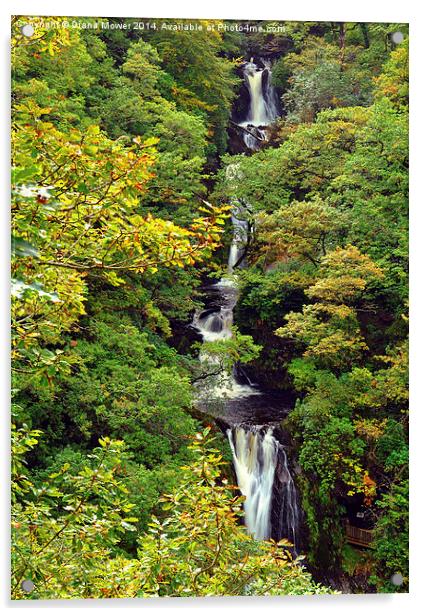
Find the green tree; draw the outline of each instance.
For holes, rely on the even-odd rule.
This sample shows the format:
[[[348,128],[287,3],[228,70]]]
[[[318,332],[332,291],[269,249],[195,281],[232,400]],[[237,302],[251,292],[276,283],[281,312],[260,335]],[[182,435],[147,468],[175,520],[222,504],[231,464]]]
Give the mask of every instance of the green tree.
[[[213,138],[213,143],[219,154],[225,152],[226,142],[226,128],[228,123],[230,106],[234,96],[234,88],[237,82],[233,74],[234,63],[220,55],[223,38],[217,28],[212,29],[208,28],[209,23],[213,23],[217,26],[220,22],[216,20],[212,22],[201,20],[202,30],[193,32],[184,30],[164,29],[148,34],[148,39],[157,49],[166,72],[173,76],[175,83],[172,88],[172,92],[179,108],[183,109],[192,113],[197,113],[206,118],[210,134]]]
[[[344,249],[338,248],[322,258],[319,276],[316,282],[306,290],[306,295],[316,302],[304,306],[302,313],[289,313],[286,317],[287,325],[277,330],[277,335],[292,337],[302,341],[306,348],[304,356],[315,360],[320,367],[340,369],[350,366],[354,361],[359,360],[368,348],[362,337],[357,316],[357,303],[369,284],[373,283],[383,275],[380,269],[366,256],[361,254],[355,246],[349,246]]]

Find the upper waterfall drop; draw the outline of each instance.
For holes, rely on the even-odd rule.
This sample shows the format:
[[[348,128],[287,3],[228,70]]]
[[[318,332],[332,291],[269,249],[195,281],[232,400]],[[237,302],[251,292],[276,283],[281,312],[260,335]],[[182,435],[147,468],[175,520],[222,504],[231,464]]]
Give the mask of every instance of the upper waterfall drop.
[[[275,90],[271,82],[271,70],[270,65],[266,60],[262,62],[264,68],[260,67],[252,61],[246,63],[243,70],[245,79],[250,95],[250,103],[247,118],[238,125],[248,130],[244,132],[243,138],[246,145],[249,149],[254,150],[258,149],[260,142],[266,140],[266,131],[262,128],[270,125],[280,114]]]
[[[247,122],[255,126],[267,125],[269,119],[266,107],[266,102],[262,90],[262,83],[263,71],[255,69],[256,70],[248,70],[246,74],[249,85],[249,90],[251,95],[250,106],[250,113]]]

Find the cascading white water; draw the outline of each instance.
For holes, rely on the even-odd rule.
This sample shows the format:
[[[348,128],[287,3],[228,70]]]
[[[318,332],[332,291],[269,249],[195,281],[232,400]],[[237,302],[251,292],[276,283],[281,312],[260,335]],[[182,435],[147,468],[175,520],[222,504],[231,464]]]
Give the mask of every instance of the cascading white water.
[[[228,258],[228,272],[231,274],[241,259],[248,239],[248,230],[249,228],[248,221],[243,217],[247,215],[243,207],[237,202],[232,203],[232,213],[231,217],[234,231]]]
[[[263,95],[262,85],[263,71],[257,69],[256,65],[249,64],[246,68],[246,75],[249,86],[250,98],[250,114],[247,120],[249,123],[255,126],[262,126],[267,124],[270,119],[268,116],[265,99]]]
[[[246,120],[238,124],[248,130],[243,133],[243,138],[245,143],[249,149],[254,150],[259,149],[259,144],[262,140],[266,140],[266,131],[261,127],[265,127],[271,124],[279,115],[279,111],[276,99],[275,91],[271,83],[271,71],[269,63],[263,60],[264,68],[260,68],[252,60],[244,65],[244,75],[250,96],[250,106]]]
[[[202,334],[203,341],[210,342],[232,338],[233,313],[238,297],[238,291],[235,280],[231,277],[234,269],[241,259],[248,237],[248,222],[245,218],[246,212],[243,206],[236,199],[232,204],[232,213],[233,235],[228,258],[228,277],[223,278],[211,288],[220,294],[221,302],[220,309],[208,312],[195,313],[192,325]],[[238,383],[233,373],[223,371],[212,380],[206,382],[200,387],[209,389],[209,397],[214,398],[239,398],[258,394],[258,390],[250,386]],[[199,358],[202,363],[212,366],[217,365],[217,360],[209,353],[201,352]],[[227,181],[231,181],[238,173],[238,165],[229,165],[226,170]],[[203,390],[200,396],[204,396]]]
[[[203,341],[211,342],[217,340],[222,340],[232,338],[232,309],[230,308],[221,307],[220,311],[211,313],[204,316],[202,314],[196,317],[196,325],[203,337]]]
[[[224,278],[210,288],[220,293],[222,305],[218,311],[195,313],[192,325],[199,331],[204,342],[213,342],[232,338],[233,310],[236,304],[238,292],[234,281],[229,278]],[[225,399],[240,398],[259,394],[257,390],[250,386],[238,383],[233,374],[221,369],[218,374],[214,374],[211,378],[201,381],[199,387],[199,396],[204,399],[207,393],[210,399]],[[214,373],[219,361],[215,356],[210,353],[202,351],[199,356],[200,362],[206,366],[206,372]]]
[[[239,265],[248,241],[249,225],[247,218],[247,209],[238,199],[231,199],[232,210],[231,218],[233,227],[233,236],[228,257],[228,273],[232,275],[234,268]],[[241,180],[241,176],[239,168],[239,164],[229,164],[225,170],[226,180],[229,186],[230,192],[232,191],[232,182],[235,180]]]
[[[245,517],[245,523],[249,533],[255,538],[260,540],[269,538],[273,536],[278,539],[286,537],[293,545],[297,551],[297,532],[299,524],[299,511],[295,486],[288,465],[286,453],[282,445],[273,435],[273,428],[269,427],[265,432],[264,426],[238,426],[227,430],[227,434],[233,456],[234,465],[240,490],[245,497],[244,507]],[[275,524],[274,530],[272,526],[273,520]]]
[[[271,535],[271,507],[272,491],[277,460],[278,443],[272,435],[272,428],[263,436],[257,431],[247,430],[242,427],[237,427],[232,430],[228,428],[227,433],[233,456],[234,465],[240,490],[245,497],[244,507],[245,515],[245,523],[249,533],[259,540],[268,539]]]

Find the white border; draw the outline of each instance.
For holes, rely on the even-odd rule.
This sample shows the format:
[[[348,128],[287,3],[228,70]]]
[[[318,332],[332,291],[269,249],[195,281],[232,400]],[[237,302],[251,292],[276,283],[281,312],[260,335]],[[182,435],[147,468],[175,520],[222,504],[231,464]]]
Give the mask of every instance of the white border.
[[[87,608],[94,610],[107,609],[111,615],[126,609],[140,609],[147,614],[201,610],[207,614],[244,612],[244,616],[264,608],[272,614],[286,610],[292,614],[312,610],[316,616],[324,614],[366,615],[386,612],[390,616],[426,603],[422,591],[426,576],[424,564],[426,549],[424,538],[425,482],[422,470],[426,405],[422,403],[425,397],[423,360],[425,339],[425,300],[426,236],[423,191],[425,135],[425,92],[423,76],[426,53],[424,41],[426,37],[423,3],[413,0],[387,1],[355,0],[351,3],[340,0],[303,0],[299,2],[256,3],[239,0],[220,0],[200,5],[194,0],[184,0],[184,4],[163,0],[148,3],[123,1],[107,4],[99,0],[86,1],[22,0],[6,1],[6,6],[2,7],[1,32],[0,38],[4,61],[1,65],[2,93],[9,91],[9,41],[10,15],[115,16],[294,20],[309,21],[359,21],[410,22],[410,53],[411,141],[410,168],[411,192],[410,196],[411,216],[411,390],[412,426],[410,440],[411,462],[411,540],[410,549],[411,583],[409,595],[359,595],[305,597],[180,599],[142,600],[85,600],[29,602],[8,602],[9,551],[8,540],[8,491],[4,487],[1,500],[3,512],[0,538],[2,606],[19,614],[40,614],[51,608],[58,612],[67,609],[71,613]],[[7,486],[8,468],[8,400],[9,378],[8,343],[8,298],[9,204],[9,99],[2,95],[1,129],[4,133],[1,171],[4,200],[0,209],[2,237],[2,302],[2,358],[3,430],[0,442],[5,451],[0,457],[2,468],[0,477],[2,486]]]

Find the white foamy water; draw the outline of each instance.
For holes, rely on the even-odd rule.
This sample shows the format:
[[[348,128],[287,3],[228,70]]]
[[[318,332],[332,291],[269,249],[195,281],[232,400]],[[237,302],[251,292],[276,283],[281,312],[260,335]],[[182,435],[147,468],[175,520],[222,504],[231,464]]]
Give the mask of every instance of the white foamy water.
[[[234,430],[228,429],[227,433],[233,456],[234,465],[240,490],[245,497],[244,505],[245,523],[249,532],[255,538],[260,540],[269,538],[271,534],[271,498],[277,460],[278,443],[272,435],[272,429],[268,429],[265,435],[261,435],[259,432],[246,429],[237,426]]]
[[[269,63],[264,61],[265,68],[261,68],[252,61],[245,63],[244,70],[244,76],[250,96],[250,105],[247,118],[238,124],[242,127],[247,128],[253,127],[253,131],[248,132],[244,131],[243,138],[245,143],[250,150],[258,150],[260,142],[267,139],[266,131],[259,127],[269,126],[279,115],[275,92],[271,82],[271,72]]]

